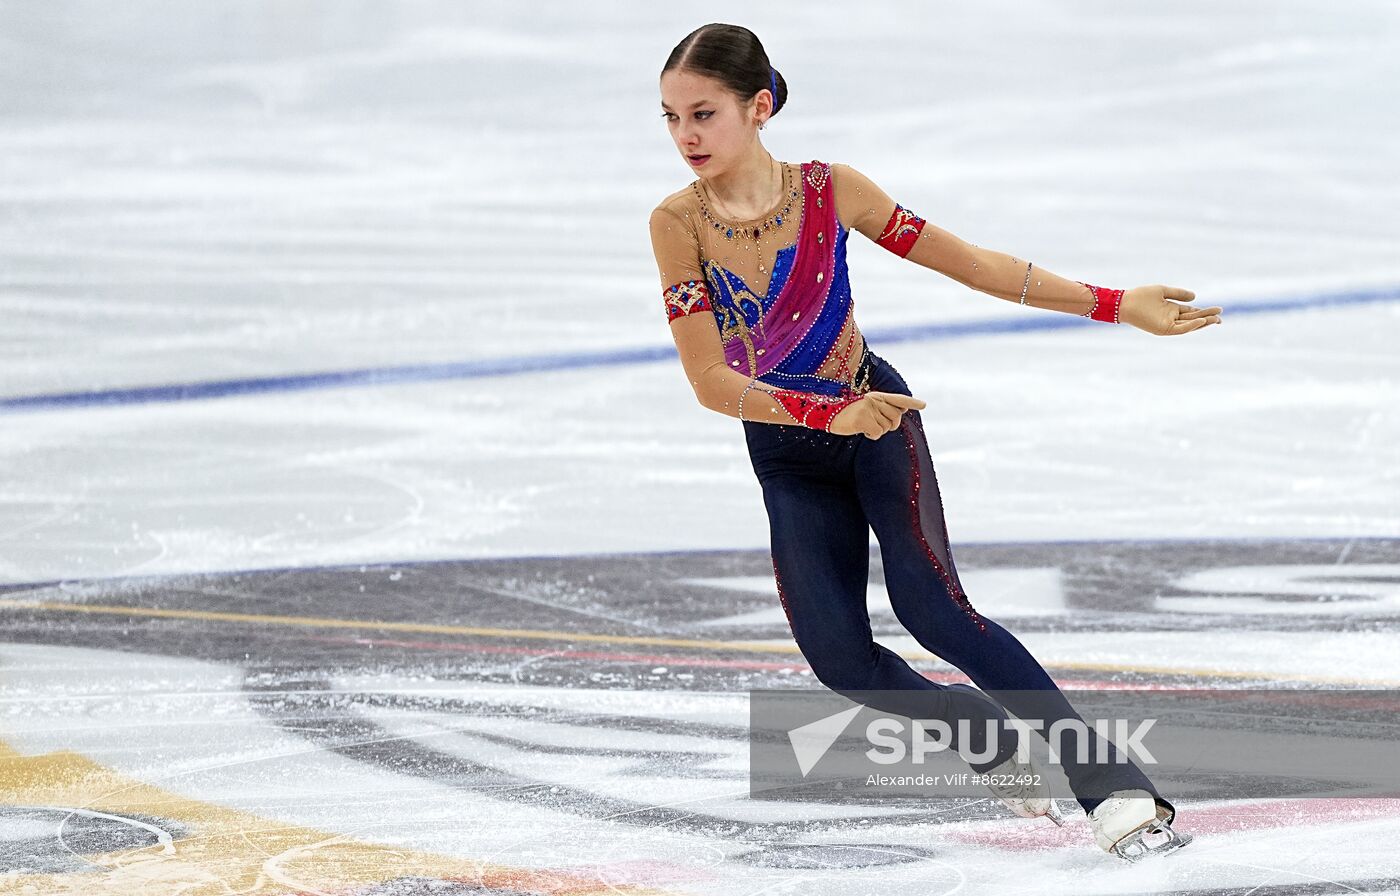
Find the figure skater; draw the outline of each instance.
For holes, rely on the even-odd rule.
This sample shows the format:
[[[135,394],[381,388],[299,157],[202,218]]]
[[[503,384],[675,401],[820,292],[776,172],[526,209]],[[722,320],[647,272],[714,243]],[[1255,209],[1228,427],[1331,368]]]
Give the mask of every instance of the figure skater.
[[[925,408],[893,366],[870,350],[854,320],[846,260],[846,237],[854,230],[884,249],[992,296],[1026,306],[1136,327],[1156,335],[1180,335],[1220,322],[1221,307],[1194,308],[1190,290],[1158,285],[1117,290],[1069,280],[1014,257],[967,243],[898,204],[859,170],[844,164],[778,162],[763,146],[758,134],[787,101],[787,87],[751,30],[711,23],[690,33],[671,51],[660,76],[661,107],[673,142],[697,178],[659,203],[649,220],[667,318],[685,372],[702,407],[742,420],[746,444],[768,514],[775,584],[795,640],[819,682],[837,692],[880,692],[859,702],[908,717],[971,721],[968,751],[991,760],[968,763],[977,771],[1026,779],[1011,736],[989,745],[978,735],[1013,714],[1023,720],[1082,720],[1047,673],[1016,637],[972,607],[956,572],[920,411]],[[1135,764],[1120,760],[1112,744],[1095,734],[1100,762],[1081,762],[1071,737],[1060,742],[1060,760],[1100,847],[1126,860],[1175,849],[1191,839],[1171,828],[1176,811]],[[934,684],[872,638],[866,600],[871,529],[880,544],[886,586],[896,617],[922,646],[959,668],[978,686]],[[994,785],[996,796],[1016,814],[1064,823],[1047,785]]]

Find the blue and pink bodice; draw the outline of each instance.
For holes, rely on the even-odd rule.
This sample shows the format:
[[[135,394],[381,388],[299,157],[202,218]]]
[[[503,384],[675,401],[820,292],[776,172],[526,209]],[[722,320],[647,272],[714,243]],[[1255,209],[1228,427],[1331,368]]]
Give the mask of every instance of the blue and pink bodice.
[[[761,294],[714,258],[702,259],[704,282],[690,281],[674,284],[667,292],[668,317],[711,309],[719,328],[727,363],[736,371],[776,386],[834,395],[841,392],[844,382],[816,374],[832,351],[853,307],[846,262],[847,231],[838,221],[828,165],[815,161],[801,164],[802,201],[796,242],[777,251],[768,288]],[[725,238],[734,236],[731,228]]]
[[[743,226],[722,222],[710,213],[695,185],[695,205],[681,211],[697,219],[707,239],[693,238],[690,261],[679,258],[685,251],[677,247],[674,260],[659,249],[663,278],[669,282],[669,271],[693,271],[700,276],[671,283],[662,291],[669,320],[705,310],[713,311],[729,369],[782,388],[837,396],[856,384],[817,373],[834,353],[850,371],[858,365],[864,345],[836,345],[854,310],[846,260],[848,232],[838,218],[830,164],[814,160],[800,165],[800,190],[786,185],[788,205],[767,220]],[[713,255],[728,253],[737,265],[749,263],[742,250],[752,251],[784,229],[785,213],[801,200],[794,243],[776,250],[769,282],[761,294]],[[899,206],[876,242],[899,255],[908,251],[923,221]]]

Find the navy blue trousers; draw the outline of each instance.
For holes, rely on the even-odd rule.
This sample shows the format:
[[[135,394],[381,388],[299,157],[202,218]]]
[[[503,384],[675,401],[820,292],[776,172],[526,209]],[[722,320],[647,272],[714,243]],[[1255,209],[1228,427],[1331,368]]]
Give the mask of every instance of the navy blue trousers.
[[[746,442],[770,522],[771,550],[778,591],[798,647],[820,683],[839,693],[878,691],[882,694],[847,694],[856,702],[905,717],[943,719],[956,733],[959,719],[970,720],[970,743],[956,745],[982,755],[994,748],[990,761],[968,763],[976,771],[985,772],[1015,752],[1016,740],[1011,735],[986,743],[987,719],[999,726],[1007,710],[1024,720],[1054,721],[1081,718],[1039,662],[1015,636],[971,606],[959,580],[949,544],[940,495],[919,412],[905,411],[900,426],[874,441],[863,435],[839,436],[795,425],[744,422]],[[901,657],[873,640],[866,600],[871,529],[879,543],[886,587],[896,618],[923,647],[960,669],[977,686],[936,684],[914,670]],[[1136,764],[1095,762],[1096,756],[1114,758],[1118,749],[1093,733],[1088,763],[1078,763],[1078,739],[1071,735],[1055,743],[1065,775],[1087,813],[1113,790],[1138,788],[1161,797]],[[866,350],[856,381],[868,375],[871,390],[912,395],[900,373],[884,359]]]

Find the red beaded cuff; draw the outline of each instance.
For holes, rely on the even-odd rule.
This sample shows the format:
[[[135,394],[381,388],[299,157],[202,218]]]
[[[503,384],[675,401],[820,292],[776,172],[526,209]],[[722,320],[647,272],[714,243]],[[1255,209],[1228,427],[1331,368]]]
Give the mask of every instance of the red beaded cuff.
[[[864,398],[864,394],[843,398],[821,396],[811,393],[789,390],[775,390],[769,392],[799,424],[811,428],[829,432],[832,419],[842,410],[849,405]]]
[[[875,241],[875,243],[901,257],[905,257],[914,245],[925,223],[923,219],[909,210],[897,204],[882,233]]]
[[[1119,316],[1121,302],[1126,290],[1120,289],[1113,289],[1091,285],[1080,281],[1075,281],[1090,289],[1094,296],[1095,300],[1093,307],[1081,316],[1105,322],[1120,323]]]
[[[679,282],[665,289],[663,295],[668,322],[689,314],[707,310],[713,311],[707,285],[699,279]]]

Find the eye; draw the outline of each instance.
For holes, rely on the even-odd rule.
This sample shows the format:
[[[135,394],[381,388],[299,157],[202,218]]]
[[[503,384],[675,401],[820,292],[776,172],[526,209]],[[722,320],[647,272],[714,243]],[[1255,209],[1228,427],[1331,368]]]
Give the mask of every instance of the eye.
[[[697,116],[703,116],[708,117],[714,113],[711,111],[703,111],[701,112],[696,112]]]

